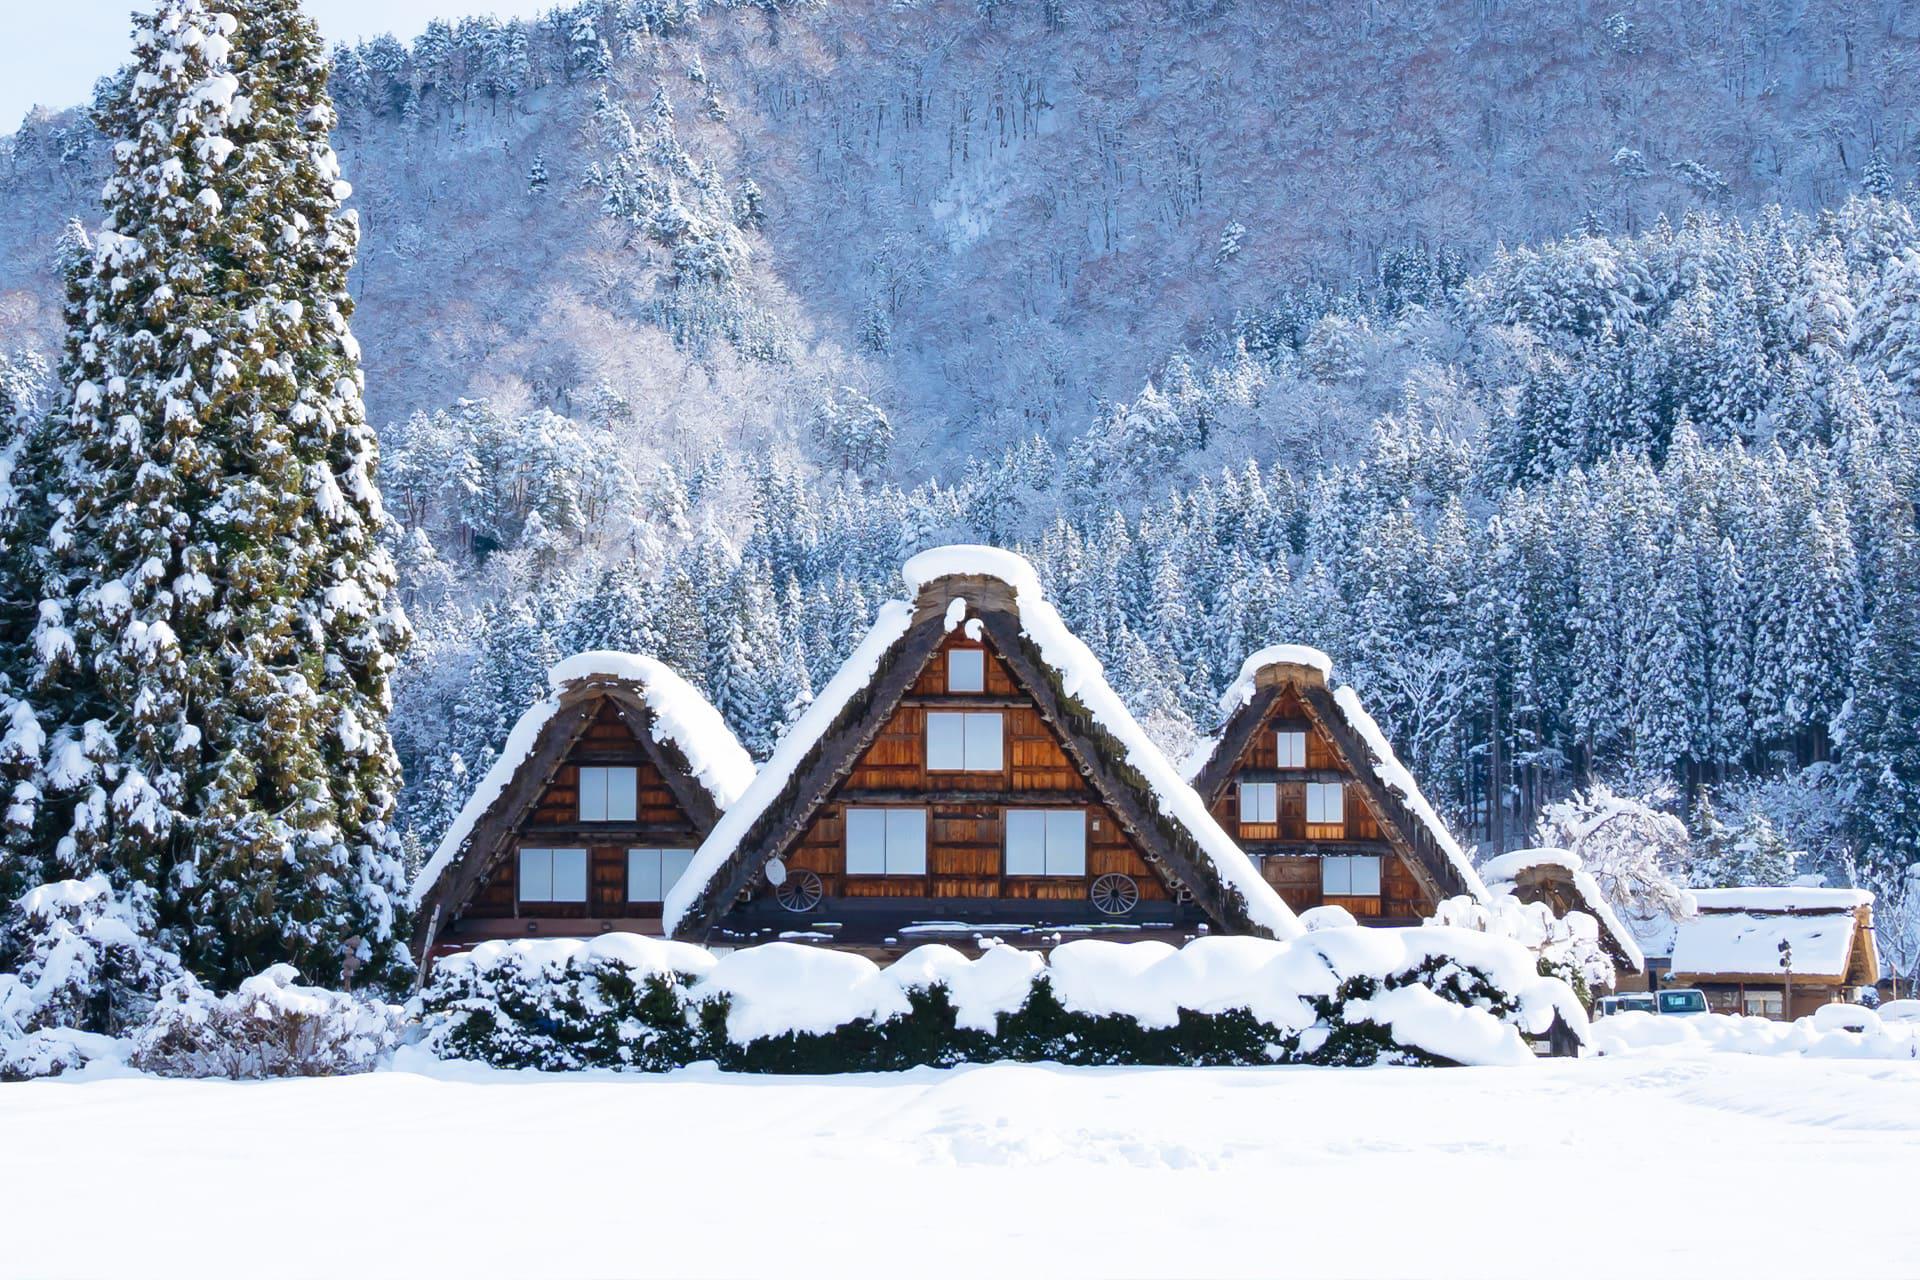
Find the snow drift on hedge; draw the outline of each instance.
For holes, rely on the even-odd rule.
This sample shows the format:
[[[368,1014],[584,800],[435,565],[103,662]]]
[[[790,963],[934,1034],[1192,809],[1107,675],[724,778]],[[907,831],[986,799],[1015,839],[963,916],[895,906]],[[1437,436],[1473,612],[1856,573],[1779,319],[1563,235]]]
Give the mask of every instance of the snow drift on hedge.
[[[1588,1043],[1601,1054],[1619,1054],[1639,1051],[1681,1054],[1715,1052],[1831,1058],[1920,1059],[1920,1020],[1885,1017],[1859,1004],[1831,1004],[1791,1023],[1741,1015],[1711,1014],[1680,1016],[1632,1012],[1615,1014],[1593,1022]]]
[[[476,824],[496,802],[533,751],[545,726],[560,710],[560,696],[575,684],[593,680],[619,681],[636,687],[650,714],[653,740],[673,745],[688,762],[690,773],[712,797],[715,807],[724,813],[747,792],[755,776],[754,764],[723,719],[702,694],[663,663],[643,655],[612,651],[587,651],[562,660],[549,670],[549,694],[521,715],[500,752],[414,882],[410,900],[416,908],[467,843]]]
[[[400,1009],[368,997],[299,984],[295,967],[279,963],[246,980],[230,995],[216,995],[188,976],[168,985],[148,1022],[133,1036],[131,1062],[135,1067],[161,1075],[247,1079],[351,1074],[373,1070],[398,1042],[401,1025]]]
[[[746,1070],[852,1070],[1015,1057],[1125,1063],[1133,1043],[1158,1062],[1190,1043],[1199,1061],[1431,1061],[1510,1065],[1533,1057],[1522,1035],[1545,1036],[1557,1017],[1580,1036],[1586,1016],[1565,982],[1539,976],[1533,954],[1503,938],[1447,928],[1379,929],[1334,927],[1285,941],[1246,937],[1202,937],[1178,949],[1160,942],[1073,941],[1041,954],[995,945],[974,960],[943,944],[922,945],[885,968],[855,954],[778,942],[717,956],[691,945],[613,934],[592,939],[495,941],[439,962],[420,999],[428,1048],[443,1057],[473,1057],[506,1066],[663,1068],[709,1057]]]

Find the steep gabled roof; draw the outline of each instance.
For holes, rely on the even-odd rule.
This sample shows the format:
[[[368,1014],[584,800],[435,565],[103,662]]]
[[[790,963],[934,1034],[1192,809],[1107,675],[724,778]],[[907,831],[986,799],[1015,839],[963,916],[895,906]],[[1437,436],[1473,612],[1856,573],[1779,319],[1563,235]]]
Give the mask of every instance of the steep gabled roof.
[[[902,571],[915,601],[894,600],[882,605],[870,633],[781,741],[745,795],[722,817],[663,906],[663,929],[671,936],[698,940],[731,907],[775,854],[791,846],[880,730],[945,636],[963,623],[972,636],[986,635],[1059,735],[1069,757],[1152,863],[1190,893],[1221,928],[1283,938],[1299,933],[1296,918],[1148,737],[1106,681],[1101,664],[1047,603],[1030,564],[1018,555],[994,548],[960,545],[927,551],[910,559]]]
[[[686,813],[700,831],[707,832],[754,781],[754,764],[706,697],[663,664],[643,655],[593,650],[563,660],[549,671],[549,694],[522,714],[495,762],[480,782],[413,884],[411,903],[420,914],[419,950],[428,948],[444,921],[446,903],[460,899],[496,858],[498,841],[479,838],[512,812],[533,804],[591,722],[599,702],[610,699],[648,730],[635,736]]]
[[[1388,838],[1438,900],[1464,893],[1483,903],[1490,896],[1480,876],[1396,756],[1388,740],[1349,685],[1331,689],[1331,660],[1322,651],[1305,646],[1285,644],[1267,647],[1246,658],[1236,682],[1220,697],[1221,728],[1214,738],[1201,744],[1189,758],[1187,771],[1195,790],[1210,803],[1231,782],[1235,765],[1279,698],[1290,688],[1363,791]]]
[[[1525,901],[1542,900],[1531,895],[1565,897],[1567,906],[1593,915],[1600,928],[1600,940],[1616,966],[1637,974],[1646,972],[1645,958],[1634,934],[1624,926],[1591,873],[1585,870],[1582,858],[1568,850],[1553,848],[1515,850],[1482,863],[1478,871],[1495,893],[1505,889]],[[1557,909],[1563,904],[1548,902]]]
[[[1779,947],[1784,941],[1790,948],[1794,979],[1870,986],[1878,977],[1878,959],[1872,936],[1872,893],[1858,889],[1742,886],[1723,889],[1690,890],[1698,909],[1694,916],[1675,921],[1671,963],[1673,979],[1764,982],[1784,980]]]

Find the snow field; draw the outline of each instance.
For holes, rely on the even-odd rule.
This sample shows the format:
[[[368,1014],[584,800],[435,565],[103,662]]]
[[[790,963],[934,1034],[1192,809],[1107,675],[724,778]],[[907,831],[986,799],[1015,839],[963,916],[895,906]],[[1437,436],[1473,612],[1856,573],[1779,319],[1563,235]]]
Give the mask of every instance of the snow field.
[[[3,1276],[597,1275],[978,1276],[989,1274],[1460,1276],[1822,1276],[1907,1274],[1920,1243],[1920,1222],[1891,1205],[1920,1173],[1920,1065],[1713,1056],[1606,1058],[1472,1069],[1077,1069],[1012,1064],[823,1079],[732,1076],[697,1067],[662,1076],[504,1072],[403,1052],[397,1069],[363,1076],[253,1084],[119,1077],[0,1088],[0,1125],[12,1157],[0,1164]],[[1772,1229],[1761,1207],[1804,1185],[1844,1188],[1862,1211],[1840,1246],[1829,1231]],[[109,1169],[120,1187],[112,1229],[102,1229],[97,1200],[77,1193]]]

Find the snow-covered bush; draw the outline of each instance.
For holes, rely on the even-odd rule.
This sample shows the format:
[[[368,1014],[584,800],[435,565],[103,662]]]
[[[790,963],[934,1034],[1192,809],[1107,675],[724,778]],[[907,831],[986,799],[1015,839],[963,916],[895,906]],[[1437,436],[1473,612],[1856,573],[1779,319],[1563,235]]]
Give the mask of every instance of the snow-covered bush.
[[[1565,981],[1579,995],[1583,1006],[1590,1006],[1592,989],[1613,986],[1616,969],[1600,944],[1598,922],[1584,911],[1570,911],[1565,917],[1556,917],[1548,904],[1523,902],[1510,894],[1497,893],[1483,904],[1464,894],[1440,902],[1426,925],[1473,930],[1513,941],[1537,957],[1540,973]]]
[[[245,981],[231,995],[218,996],[187,976],[168,984],[149,1021],[135,1034],[131,1059],[133,1066],[161,1075],[244,1079],[350,1074],[370,1070],[396,1044],[401,1024],[399,1009],[363,996],[299,985],[295,968],[281,963]]]
[[[1224,1065],[1293,1062],[1345,1065],[1517,1062],[1532,1056],[1523,1037],[1546,1035],[1558,1018],[1578,1038],[1586,1018],[1566,984],[1538,974],[1534,955],[1509,940],[1456,930],[1331,928],[1283,943],[1249,937],[1205,937],[1178,949],[1160,943],[1083,940],[1060,945],[1047,957],[1002,945],[973,960],[942,944],[919,947],[884,969],[857,955],[776,942],[717,958],[698,948],[628,936],[491,943],[439,962],[418,1004],[431,1052],[512,1067],[661,1069],[704,1059],[741,1071],[814,1073],[877,1070],[999,1060],[1100,1064]]]
[[[150,941],[152,924],[143,901],[116,893],[104,874],[97,873],[84,880],[64,880],[36,887],[13,903],[1,932],[8,954],[0,954],[0,967],[10,971],[13,979],[0,989],[0,1036],[9,1022],[24,1034],[52,1028],[66,1028],[112,1036],[123,1035],[144,1020],[164,986],[183,975],[180,958]]]

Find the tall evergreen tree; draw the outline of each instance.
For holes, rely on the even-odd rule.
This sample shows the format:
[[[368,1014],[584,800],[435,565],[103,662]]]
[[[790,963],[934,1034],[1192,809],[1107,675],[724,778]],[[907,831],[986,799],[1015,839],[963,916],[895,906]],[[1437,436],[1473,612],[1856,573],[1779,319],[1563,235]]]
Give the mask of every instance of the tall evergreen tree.
[[[389,825],[400,777],[386,723],[394,655],[410,637],[380,536],[387,522],[373,479],[377,448],[365,421],[347,283],[359,232],[331,146],[324,45],[295,0],[234,0],[216,15],[200,0],[165,0],[137,21],[135,74],[102,114],[102,130],[120,139],[95,253],[77,277],[62,373],[69,447],[55,486],[52,558],[38,625],[39,696],[58,726],[50,750],[55,852],[68,875],[104,868],[119,885],[154,888],[162,937],[202,976],[224,985],[283,959],[318,981],[335,981],[352,950],[364,980],[394,981],[408,970],[399,841]]]

